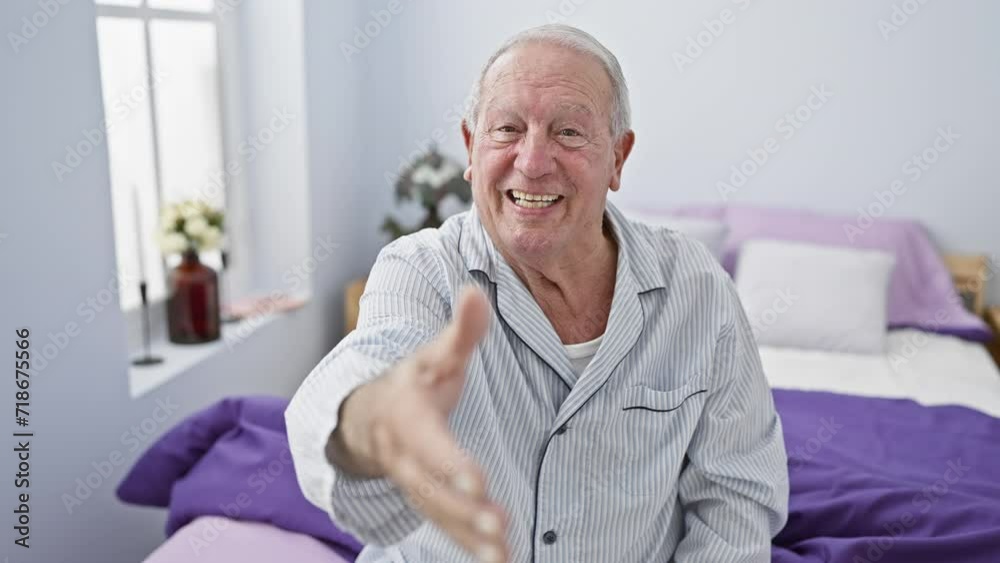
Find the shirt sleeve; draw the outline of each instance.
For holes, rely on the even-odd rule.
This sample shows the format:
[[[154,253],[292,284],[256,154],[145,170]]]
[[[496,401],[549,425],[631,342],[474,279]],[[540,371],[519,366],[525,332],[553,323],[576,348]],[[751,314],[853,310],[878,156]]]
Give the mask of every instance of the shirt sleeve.
[[[432,284],[424,273],[433,269],[433,256],[399,252],[401,240],[381,252],[368,278],[361,301],[357,328],[347,336],[311,371],[293,397],[285,413],[288,438],[300,487],[309,501],[326,512],[337,525],[353,534],[364,543],[387,545],[397,543],[422,524],[424,518],[406,503],[403,493],[387,479],[362,479],[351,476],[332,464],[326,456],[326,447],[331,434],[337,429],[340,404],[354,389],[375,378],[439,333],[451,316],[450,304],[441,291]]]
[[[755,339],[732,285],[726,293],[734,320],[724,328],[716,344],[712,390],[688,450],[688,462],[679,479],[679,495],[684,512],[685,534],[675,552],[674,560],[678,563],[713,562],[769,562],[771,540],[782,528],[787,520],[789,485],[782,429],[762,367]]]

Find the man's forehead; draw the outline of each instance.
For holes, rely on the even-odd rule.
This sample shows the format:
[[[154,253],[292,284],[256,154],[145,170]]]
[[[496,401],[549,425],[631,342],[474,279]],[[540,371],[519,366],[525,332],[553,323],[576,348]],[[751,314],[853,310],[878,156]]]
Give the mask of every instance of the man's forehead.
[[[488,111],[502,113],[517,113],[520,108],[518,104],[507,97],[497,96],[491,96],[487,99],[484,107]],[[575,113],[590,116],[595,115],[595,109],[588,104],[568,101],[559,101],[552,105],[559,113],[571,114]]]
[[[484,77],[483,83],[484,105],[486,109],[509,111],[516,109],[517,94],[522,87],[533,86],[556,93],[555,107],[561,112],[590,114],[601,113],[601,107],[610,97],[610,79],[600,63],[592,57],[557,45],[529,45],[515,48],[497,58]]]
[[[491,84],[507,81],[559,81],[582,82],[599,89],[610,86],[610,79],[602,64],[593,56],[563,46],[543,43],[530,43],[511,48],[495,60],[484,77],[484,83]]]

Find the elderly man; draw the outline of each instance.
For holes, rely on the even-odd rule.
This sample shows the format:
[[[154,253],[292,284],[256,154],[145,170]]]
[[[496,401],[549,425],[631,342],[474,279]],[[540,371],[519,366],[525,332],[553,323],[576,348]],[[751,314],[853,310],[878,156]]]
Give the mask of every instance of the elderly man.
[[[309,375],[285,414],[300,486],[309,499],[368,545],[358,561],[713,562],[770,561],[770,540],[786,521],[788,485],[782,434],[749,325],[729,279],[704,247],[672,231],[631,222],[606,200],[607,192],[620,189],[622,168],[633,146],[627,88],[617,59],[590,35],[567,26],[543,26],[515,35],[490,58],[476,84],[476,102],[462,125],[476,205],[442,225],[398,240],[382,249],[368,279],[357,327]]]

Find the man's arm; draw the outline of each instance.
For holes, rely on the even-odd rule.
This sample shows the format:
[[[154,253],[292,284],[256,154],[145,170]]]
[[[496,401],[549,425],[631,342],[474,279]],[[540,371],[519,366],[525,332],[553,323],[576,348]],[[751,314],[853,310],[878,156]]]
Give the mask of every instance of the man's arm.
[[[679,478],[679,493],[685,516],[685,534],[677,548],[674,559],[677,563],[712,562],[770,562],[770,541],[786,523],[788,507],[788,476],[782,430],[762,368],[755,340],[734,289],[730,286],[727,292],[733,306],[733,322],[724,329],[716,344],[712,391],[688,450],[689,463]]]
[[[365,542],[386,545],[401,541],[429,518],[464,547],[499,561],[505,557],[503,513],[486,498],[484,476],[476,464],[461,450],[448,429],[447,416],[460,397],[466,361],[488,324],[488,305],[478,291],[465,291],[456,304],[453,321],[448,301],[423,272],[434,258],[413,264],[413,256],[401,257],[389,248],[381,254],[368,280],[357,329],[342,341],[309,375],[285,412],[288,434],[299,483],[307,499],[330,514],[333,520]],[[453,481],[434,484],[433,496],[421,498],[428,475],[443,468]]]
[[[367,543],[388,544],[397,542],[418,527],[423,520],[418,513],[406,505],[402,493],[387,479],[358,479],[332,465],[327,456],[328,441],[340,425],[340,416],[345,399],[361,386],[373,380],[425,343],[444,327],[450,314],[447,302],[408,260],[387,248],[380,254],[367,280],[357,328],[348,335],[311,371],[295,394],[285,413],[287,432],[300,486],[308,500],[328,513],[340,525]]]

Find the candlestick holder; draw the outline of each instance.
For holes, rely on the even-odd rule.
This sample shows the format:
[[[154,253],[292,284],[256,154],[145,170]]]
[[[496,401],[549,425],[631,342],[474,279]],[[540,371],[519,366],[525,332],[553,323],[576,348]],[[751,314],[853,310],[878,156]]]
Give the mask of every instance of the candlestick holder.
[[[240,321],[242,319],[232,313],[232,306],[230,286],[228,271],[229,257],[229,252],[223,248],[220,252],[222,270],[221,274],[222,278],[222,290],[221,288],[222,297],[220,300],[222,304],[221,321],[224,323],[232,323]]]
[[[147,295],[147,283],[143,280],[139,285],[141,299],[143,323],[143,343],[144,355],[132,360],[132,365],[142,366],[155,365],[163,362],[162,357],[152,356],[150,348],[150,322]]]

